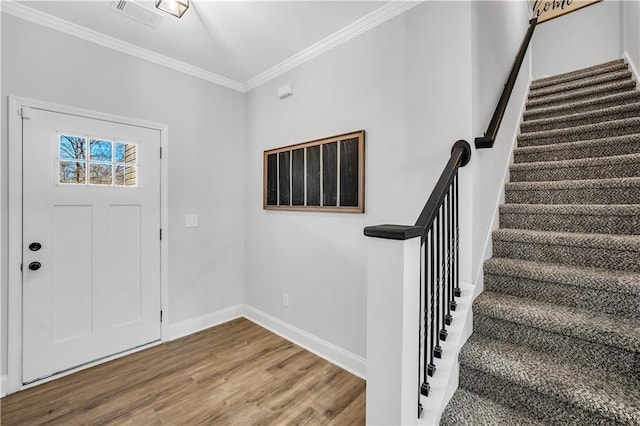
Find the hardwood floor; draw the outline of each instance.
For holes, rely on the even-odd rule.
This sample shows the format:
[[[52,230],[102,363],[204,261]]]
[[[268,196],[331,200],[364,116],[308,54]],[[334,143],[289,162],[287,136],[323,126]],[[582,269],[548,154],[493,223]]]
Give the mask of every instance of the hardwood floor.
[[[365,423],[365,381],[245,319],[241,318],[187,337],[154,347],[3,398],[0,402],[2,425],[64,424],[175,425],[209,424],[214,425],[356,425]]]

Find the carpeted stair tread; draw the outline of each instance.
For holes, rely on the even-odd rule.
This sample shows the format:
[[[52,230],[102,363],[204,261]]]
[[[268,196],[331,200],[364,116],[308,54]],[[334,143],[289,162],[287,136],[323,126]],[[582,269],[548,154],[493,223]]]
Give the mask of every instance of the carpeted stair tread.
[[[577,232],[581,233],[592,232],[612,234],[640,235],[640,204],[616,205],[580,204],[576,205],[566,204],[504,204],[499,207],[499,222],[502,228],[511,228],[550,231],[561,232]]]
[[[533,99],[527,101],[526,108],[528,110],[535,108],[555,106],[563,103],[583,101],[591,99],[595,99],[612,95],[612,94],[630,91],[634,91],[636,84],[633,80],[623,80],[585,88],[566,93],[562,93],[543,96]]]
[[[479,425],[488,426],[510,425],[529,426],[542,426],[545,424],[538,420],[528,416],[521,412],[506,407],[472,392],[469,392],[463,389],[459,389],[451,399],[441,418],[440,426],[475,426]]]
[[[532,108],[525,111],[523,115],[523,120],[526,124],[527,121],[568,115],[582,112],[598,110],[610,107],[620,106],[640,102],[640,92],[636,91],[627,91],[597,98],[563,104],[547,107]]]
[[[621,67],[627,68],[624,59],[615,59],[617,60],[608,61],[604,63],[575,70],[559,74],[553,76],[543,77],[532,81],[531,87],[539,87],[545,84],[553,84],[561,80],[571,80],[578,79],[586,75],[592,75],[608,71],[612,67]]]
[[[609,314],[640,320],[640,274],[613,270],[543,263],[518,259],[492,257],[484,263],[484,289],[531,300],[593,310]],[[640,372],[640,358],[638,358],[638,368]]]
[[[551,118],[534,119],[527,121],[521,123],[521,133],[559,129],[615,120],[640,116],[640,102],[628,104],[617,106],[613,106],[591,111],[573,113],[568,115],[558,116]]]
[[[586,140],[640,133],[640,117],[635,117],[609,121],[551,130],[522,132],[517,136],[518,146],[526,146],[539,145]]]
[[[622,61],[618,61],[607,65],[599,66],[593,69],[575,71],[567,75],[553,76],[532,81],[530,88],[533,90],[577,80],[594,77],[598,75],[610,73],[611,72],[628,70],[628,65]]]
[[[526,348],[482,336],[472,335],[460,352],[461,374],[460,384],[463,389],[486,392],[485,396],[511,407],[526,404],[523,408],[530,407],[529,413],[545,420],[553,424],[561,420],[565,424],[613,424],[636,425],[640,424],[640,381],[636,378],[590,369],[558,361],[551,349],[547,352],[534,351]],[[486,387],[485,383],[478,383],[477,377],[482,378],[499,386]],[[550,406],[563,408],[566,412],[546,411]],[[521,390],[527,393],[523,401],[518,399]],[[480,372],[479,376],[467,378],[473,371]]]
[[[498,274],[569,285],[585,288],[599,289],[636,296],[640,296],[640,274],[606,269],[553,264],[542,264],[538,262],[516,259],[494,257],[484,262],[485,273]]]
[[[505,199],[507,203],[530,204],[637,204],[640,199],[640,177],[627,177],[621,178],[578,180],[551,181],[545,182],[510,182],[505,185]]]
[[[619,235],[557,232],[517,229],[505,229],[499,228],[493,232],[493,255],[499,257],[508,257],[541,262],[563,264],[640,272],[640,236],[632,235]]]
[[[530,300],[489,291],[485,291],[474,300],[474,315],[483,315],[531,327],[590,342],[622,349],[640,354],[640,320],[625,318],[606,314],[595,311]]]
[[[631,177],[640,177],[640,153],[615,156],[555,161],[545,161],[513,164],[510,168],[511,182],[530,181],[545,181],[580,180]]]
[[[630,134],[621,136],[590,140],[560,143],[544,145],[523,147],[519,147],[514,150],[514,162],[517,163],[539,161],[552,161],[587,158],[603,157],[636,153],[640,152],[640,134]]]
[[[621,80],[627,80],[632,78],[632,73],[627,70],[623,70],[602,74],[588,78],[584,78],[541,88],[531,89],[529,93],[529,99],[534,99],[539,97],[568,92],[578,89],[599,85]]]

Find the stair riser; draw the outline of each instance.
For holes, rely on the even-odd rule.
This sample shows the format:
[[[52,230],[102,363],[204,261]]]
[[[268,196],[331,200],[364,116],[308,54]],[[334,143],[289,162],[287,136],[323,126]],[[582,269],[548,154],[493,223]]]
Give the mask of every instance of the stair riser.
[[[611,178],[634,177],[640,176],[640,162],[636,162],[622,163],[618,163],[597,165],[597,164],[581,167],[552,168],[546,169],[535,169],[525,170],[519,169],[511,170],[510,175],[511,182],[520,182],[572,180],[601,179]]]
[[[640,319],[640,296],[634,296],[627,294],[589,288],[572,286],[550,282],[490,273],[485,272],[484,279],[485,290],[492,291],[536,301],[592,310],[633,319]]]
[[[630,71],[624,71],[622,72],[601,74],[590,78],[584,78],[576,81],[566,82],[561,84],[557,84],[543,88],[531,89],[529,93],[529,99],[533,99],[554,94],[569,93],[576,90],[582,89],[623,80],[630,80],[632,75]]]
[[[640,361],[638,354],[617,348],[575,338],[508,321],[475,314],[474,319],[474,333],[516,345],[547,353],[551,351],[558,362],[562,362],[580,365],[591,368],[595,368],[610,373],[625,374],[633,376],[640,376],[638,365]]]
[[[572,81],[577,81],[613,72],[628,70],[628,65],[623,63],[619,64],[609,65],[586,71],[577,72],[568,76],[552,77],[534,81],[531,85],[531,89],[534,90],[555,85],[561,84]]]
[[[538,190],[525,190],[509,188],[505,189],[505,199],[507,203],[528,204],[596,204],[600,205],[605,204],[636,204],[640,198],[640,187],[634,186],[629,187],[597,188],[544,189]]]
[[[598,102],[586,103],[560,109],[553,111],[543,110],[540,108],[534,108],[525,112],[523,118],[524,122],[532,120],[553,118],[573,114],[599,110],[606,108],[622,106],[640,102],[640,93],[636,92],[629,92],[629,94],[625,94],[625,97],[620,99],[616,97],[604,97]]]
[[[553,397],[537,392],[533,389],[508,381],[497,376],[473,369],[461,363],[460,370],[459,387],[475,393],[511,408],[530,414],[550,424],[563,425],[614,425],[615,422],[599,413],[593,413],[565,403]],[[545,372],[534,372],[543,374]]]
[[[549,151],[540,151],[524,152],[516,150],[514,154],[514,163],[546,161],[555,161],[575,159],[604,157],[629,154],[640,153],[640,137],[634,140],[611,143],[605,142],[591,145],[568,147],[568,148]]]
[[[604,112],[600,114],[593,114],[559,121],[539,122],[525,122],[521,124],[521,132],[524,133],[559,129],[603,122],[627,118],[640,117],[640,108],[636,108],[628,107],[627,110],[623,110],[618,112]]]
[[[640,219],[638,216],[628,215],[624,216],[620,215],[576,215],[545,213],[540,214],[534,213],[505,213],[501,212],[499,216],[500,228],[524,229],[559,232],[569,232],[584,233],[595,232],[603,234],[611,234],[640,235]]]
[[[635,123],[622,127],[613,127],[600,129],[596,128],[584,128],[571,132],[566,132],[562,134],[549,134],[543,133],[538,135],[534,135],[530,133],[518,135],[518,146],[522,147],[548,145],[550,144],[581,141],[601,138],[621,136],[640,133],[640,124]]]
[[[538,98],[528,101],[526,105],[526,110],[530,110],[536,108],[557,106],[563,104],[596,99],[612,95],[618,93],[622,93],[635,90],[635,82],[630,82],[627,84],[622,84],[612,88],[604,88],[601,90],[595,90],[597,89],[586,91],[579,90],[574,93],[563,96],[553,95]]]
[[[632,251],[615,250],[608,247],[578,247],[562,245],[533,243],[529,242],[496,240],[494,237],[493,246],[493,256],[527,260],[557,264],[564,264],[578,266],[591,267],[640,272],[640,252]]]

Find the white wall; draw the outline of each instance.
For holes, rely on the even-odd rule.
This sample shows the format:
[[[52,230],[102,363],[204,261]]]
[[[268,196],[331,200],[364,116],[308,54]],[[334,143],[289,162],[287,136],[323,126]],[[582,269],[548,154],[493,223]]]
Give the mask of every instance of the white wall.
[[[517,52],[529,26],[528,22],[530,18],[529,3],[520,1],[482,1],[472,3],[473,119],[473,130],[475,136],[483,136],[498,102]],[[480,275],[484,257],[491,255],[490,236],[494,222],[495,208],[502,196],[505,174],[512,157],[512,150],[521,118],[523,103],[527,96],[531,70],[531,45],[520,71],[495,143],[493,149],[481,149],[474,152],[472,167],[474,177],[473,182],[473,275],[475,283]],[[483,255],[487,242],[490,249]]]
[[[451,147],[458,138],[471,138],[471,107],[470,4],[457,2],[427,2],[253,90],[246,95],[246,264],[245,298],[247,304],[360,356],[366,356],[366,308],[367,254],[363,227],[384,223],[413,224],[448,159]],[[326,213],[262,211],[262,150],[338,134],[359,129],[366,129],[366,213],[362,215]],[[282,101],[276,98],[276,88],[290,81],[295,95]],[[463,236],[468,234],[471,208],[462,208]],[[290,294],[290,308],[284,308],[281,304],[282,292]],[[463,280],[470,280],[469,268],[463,264]],[[464,192],[461,203],[468,207],[469,194]],[[470,244],[463,240],[463,251]]]
[[[533,79],[570,71],[615,59],[619,59],[621,55],[620,14],[621,2],[609,0],[605,0],[601,2],[541,24],[537,27],[533,42]]]
[[[623,18],[623,51],[626,52],[633,65],[635,68],[636,73],[640,72],[640,1],[636,0],[634,1],[626,1],[622,2]],[[636,77],[640,79],[640,75],[636,74]]]
[[[165,232],[169,239],[169,283],[170,303],[168,315],[171,324],[214,312],[243,302],[244,240],[243,236],[244,186],[244,102],[242,94],[7,15],[2,14],[2,104],[6,103],[9,94],[167,124],[169,128],[168,178],[169,228]],[[7,240],[2,238],[2,374],[6,374],[6,340]],[[7,141],[6,118],[2,115],[2,188],[2,236],[7,235]],[[184,229],[184,213],[199,213],[199,229]]]

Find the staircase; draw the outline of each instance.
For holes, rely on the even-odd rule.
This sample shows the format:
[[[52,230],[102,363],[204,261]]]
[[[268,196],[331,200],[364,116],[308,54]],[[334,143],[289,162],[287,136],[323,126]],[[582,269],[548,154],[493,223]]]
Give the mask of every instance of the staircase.
[[[441,425],[640,425],[640,94],[624,61],[620,60],[532,82],[511,171],[511,182],[506,185],[506,204],[500,207],[500,228],[493,233],[493,256],[484,265],[485,290],[473,303],[474,332],[460,352],[460,385],[441,417]]]

